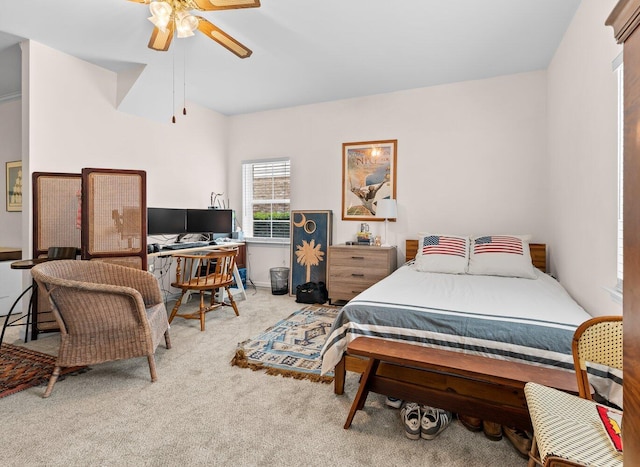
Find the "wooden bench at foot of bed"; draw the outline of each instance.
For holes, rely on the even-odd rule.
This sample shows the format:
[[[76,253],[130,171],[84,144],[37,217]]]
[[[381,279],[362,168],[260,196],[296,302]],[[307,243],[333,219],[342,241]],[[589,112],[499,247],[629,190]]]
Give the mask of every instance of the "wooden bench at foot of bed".
[[[441,408],[524,430],[532,430],[524,392],[524,385],[529,381],[577,394],[577,384],[574,372],[548,368],[538,366],[404,343],[366,337],[358,337],[348,345],[348,353],[335,370],[335,394],[344,393],[345,358],[351,360],[350,370],[354,370],[356,362],[362,373],[360,384],[344,428],[349,428],[356,412],[363,408],[369,391],[405,400]]]

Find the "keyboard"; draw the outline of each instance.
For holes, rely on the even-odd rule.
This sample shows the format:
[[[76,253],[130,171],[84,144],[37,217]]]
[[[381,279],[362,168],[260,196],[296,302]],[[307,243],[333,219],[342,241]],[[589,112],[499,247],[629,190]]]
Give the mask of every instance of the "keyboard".
[[[163,245],[163,250],[179,250],[193,248],[197,248],[202,247],[209,246],[209,242],[202,241],[200,242],[190,242],[176,243]]]

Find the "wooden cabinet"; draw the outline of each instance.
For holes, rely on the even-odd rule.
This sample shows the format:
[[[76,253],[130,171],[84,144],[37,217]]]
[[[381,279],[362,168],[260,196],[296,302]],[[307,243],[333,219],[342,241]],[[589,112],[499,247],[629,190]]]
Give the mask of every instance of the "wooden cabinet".
[[[640,197],[640,140],[639,136],[640,120],[640,31],[640,0],[619,0],[605,24],[612,26],[618,43],[623,43],[624,79],[624,191],[623,195],[624,217],[623,247],[624,251],[623,316],[624,325],[623,336],[623,362],[624,366],[623,401],[625,415],[624,420],[624,465],[640,465],[640,364],[640,344],[640,270]]]
[[[246,268],[246,244],[243,243],[238,246],[238,253],[236,259],[236,264],[238,268]]]
[[[329,247],[328,260],[328,285],[329,297],[332,302],[339,301],[348,301],[395,270],[397,266],[397,253],[395,247],[356,246],[348,245],[335,245]]]

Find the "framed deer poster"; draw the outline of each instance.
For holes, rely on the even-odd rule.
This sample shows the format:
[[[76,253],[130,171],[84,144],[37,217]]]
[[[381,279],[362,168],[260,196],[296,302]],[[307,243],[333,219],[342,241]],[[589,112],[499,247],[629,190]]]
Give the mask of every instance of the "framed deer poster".
[[[295,295],[297,286],[309,282],[327,282],[327,259],[328,247],[332,241],[332,211],[299,211],[293,210],[291,214],[291,254],[289,283],[290,287],[290,295]]]
[[[375,221],[381,221],[385,219],[376,216],[377,203],[379,199],[390,198],[396,199],[396,172],[397,140],[343,143],[342,220]]]

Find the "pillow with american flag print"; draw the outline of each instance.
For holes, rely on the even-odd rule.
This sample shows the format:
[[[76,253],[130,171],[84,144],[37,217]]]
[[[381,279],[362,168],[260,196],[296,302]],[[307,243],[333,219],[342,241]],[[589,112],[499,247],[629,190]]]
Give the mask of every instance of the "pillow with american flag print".
[[[531,257],[528,240],[530,236],[512,235],[484,235],[471,237],[468,273],[476,275],[489,275],[535,279],[537,278]]]
[[[426,272],[457,274],[462,274],[466,273],[468,267],[469,253],[469,237],[453,235],[445,235],[425,233],[420,233],[418,248],[415,264],[415,269],[419,271]]]

